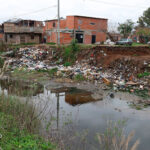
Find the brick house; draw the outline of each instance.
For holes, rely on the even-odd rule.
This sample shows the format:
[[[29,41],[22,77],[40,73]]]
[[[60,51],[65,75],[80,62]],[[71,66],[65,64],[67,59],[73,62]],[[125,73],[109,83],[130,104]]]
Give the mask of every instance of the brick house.
[[[67,16],[66,19],[61,19],[60,22],[60,40],[61,44],[69,44],[72,40],[73,39],[77,39],[79,43],[90,44],[98,43],[106,41],[107,23],[108,19],[90,17],[82,16]],[[44,37],[46,42],[48,43],[53,42],[53,43],[57,43],[57,20],[49,20],[45,21],[45,27],[44,32],[45,30]]]
[[[42,40],[43,26],[43,22],[39,21],[31,20],[13,19],[11,20],[9,20],[3,23],[4,40],[5,43],[13,44],[30,43],[40,43]]]

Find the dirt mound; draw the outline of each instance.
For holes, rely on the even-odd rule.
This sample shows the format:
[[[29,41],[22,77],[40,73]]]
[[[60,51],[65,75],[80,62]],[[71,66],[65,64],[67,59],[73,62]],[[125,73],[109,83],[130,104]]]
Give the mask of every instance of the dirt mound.
[[[146,67],[145,64],[149,64],[150,60],[150,48],[148,47],[116,47],[102,46],[98,46],[91,49],[85,50],[83,50],[79,53],[78,58],[79,61],[85,60],[90,64],[92,64],[98,67],[109,68],[113,68],[117,70],[120,69],[123,71],[123,70],[127,70],[137,72],[135,73],[142,71]]]

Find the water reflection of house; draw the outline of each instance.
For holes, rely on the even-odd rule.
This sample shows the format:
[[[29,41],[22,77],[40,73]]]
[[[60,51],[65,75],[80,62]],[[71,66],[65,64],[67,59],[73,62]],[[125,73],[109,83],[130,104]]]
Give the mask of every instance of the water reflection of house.
[[[73,106],[79,105],[91,102],[95,102],[95,100],[96,99],[92,98],[91,94],[93,93],[86,91],[82,90],[71,87],[72,88],[63,87],[65,88],[60,88],[51,90],[53,94],[54,93],[58,93],[57,94],[61,93],[65,93],[65,99],[66,103],[67,103]]]
[[[39,21],[31,20],[13,19],[12,19],[3,23],[4,39],[5,42],[8,43],[12,44],[29,43],[40,43],[42,40],[43,26],[43,22]]]
[[[89,92],[85,93],[71,93],[73,94],[69,93],[66,93],[65,98],[66,103],[67,103],[73,106],[79,105],[91,102],[92,102],[96,101],[91,97],[91,93],[87,93]]]

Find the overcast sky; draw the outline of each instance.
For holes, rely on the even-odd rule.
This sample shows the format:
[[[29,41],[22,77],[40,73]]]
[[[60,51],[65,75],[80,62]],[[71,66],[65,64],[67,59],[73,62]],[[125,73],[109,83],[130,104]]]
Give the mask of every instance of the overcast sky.
[[[67,15],[77,15],[90,16],[95,17],[108,18],[110,22],[114,22],[115,23],[119,22],[123,22],[127,19],[132,19],[133,21],[137,21],[138,17],[142,15],[144,10],[146,10],[149,6],[150,8],[150,0],[127,0],[123,1],[119,0],[60,0],[60,8],[61,16],[64,17]],[[44,20],[56,18],[57,14],[57,0],[0,0],[0,23],[7,20],[11,18],[18,18],[29,19]]]

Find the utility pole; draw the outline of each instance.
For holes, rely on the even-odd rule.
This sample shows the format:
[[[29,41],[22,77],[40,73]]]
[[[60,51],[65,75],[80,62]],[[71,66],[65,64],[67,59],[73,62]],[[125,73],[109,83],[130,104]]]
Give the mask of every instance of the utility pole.
[[[58,18],[57,31],[57,43],[59,47],[60,44],[60,0],[58,0]]]

